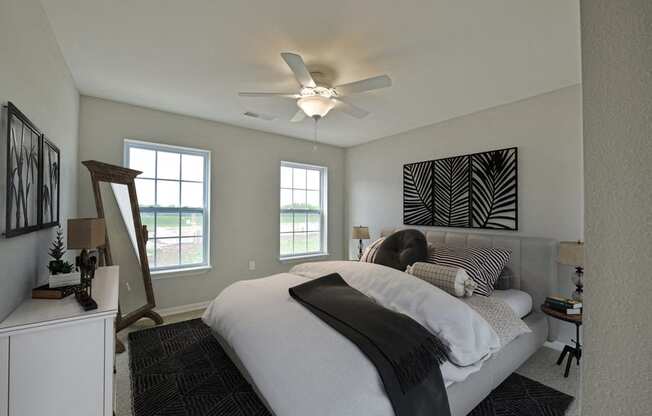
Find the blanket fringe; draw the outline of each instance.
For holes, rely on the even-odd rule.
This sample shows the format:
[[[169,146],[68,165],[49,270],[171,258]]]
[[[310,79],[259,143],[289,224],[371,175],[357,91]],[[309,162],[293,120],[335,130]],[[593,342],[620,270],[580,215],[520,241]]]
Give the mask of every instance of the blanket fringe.
[[[432,335],[424,339],[420,346],[411,351],[409,354],[405,355],[398,361],[391,362],[404,395],[412,387],[421,383],[424,379],[428,377],[435,367],[439,367],[443,363],[448,360],[448,355],[451,349],[438,338]]]

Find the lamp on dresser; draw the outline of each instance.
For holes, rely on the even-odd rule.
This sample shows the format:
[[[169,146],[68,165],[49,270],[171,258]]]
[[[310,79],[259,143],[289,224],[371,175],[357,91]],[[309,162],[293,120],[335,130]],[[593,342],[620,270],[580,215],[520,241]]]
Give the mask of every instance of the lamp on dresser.
[[[563,241],[559,243],[559,254],[558,263],[575,267],[575,272],[572,278],[573,283],[575,284],[576,288],[572,295],[572,299],[582,302],[583,284],[583,274],[584,252],[584,243],[580,241],[573,242]]]
[[[92,297],[92,280],[94,276],[97,263],[97,259],[92,250],[105,245],[106,238],[105,229],[105,222],[103,218],[80,218],[76,219],[69,219],[67,225],[67,246],[71,249],[81,249],[80,256],[77,257],[76,264],[79,268],[81,275],[81,289],[77,294],[77,299],[85,311],[92,310],[97,308],[97,304]]]
[[[368,226],[353,226],[352,231],[352,236],[351,238],[355,240],[359,240],[358,251],[358,259],[362,258],[363,250],[363,240],[367,240],[370,239],[369,230]]]

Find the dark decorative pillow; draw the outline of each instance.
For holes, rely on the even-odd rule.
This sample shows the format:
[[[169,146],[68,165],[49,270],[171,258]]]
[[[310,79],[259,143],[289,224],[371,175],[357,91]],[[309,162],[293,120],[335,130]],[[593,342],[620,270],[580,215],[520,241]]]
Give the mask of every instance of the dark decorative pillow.
[[[385,237],[381,237],[370,244],[365,248],[362,255],[358,261],[365,262],[373,263],[377,252],[380,245],[385,239]]]
[[[453,267],[465,269],[468,274],[477,284],[474,294],[485,296],[490,296],[494,289],[494,285],[503,269],[508,262],[511,254],[510,250],[497,248],[445,247],[439,246],[430,250],[427,262]]]
[[[499,276],[494,285],[494,290],[507,290],[512,287],[513,273],[511,269],[506,266],[501,272]]]
[[[375,256],[374,263],[383,265],[394,268],[401,271],[405,271],[407,267],[418,261],[426,261],[428,254],[428,245],[424,234],[418,230],[412,229],[404,229],[396,232],[386,237],[377,251]]]

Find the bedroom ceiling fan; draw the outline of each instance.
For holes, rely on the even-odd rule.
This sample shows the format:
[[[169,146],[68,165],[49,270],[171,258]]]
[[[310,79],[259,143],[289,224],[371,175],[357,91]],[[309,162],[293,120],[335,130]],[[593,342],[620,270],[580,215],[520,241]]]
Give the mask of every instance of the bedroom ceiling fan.
[[[301,88],[298,93],[287,92],[239,92],[240,97],[275,97],[295,100],[299,109],[290,122],[300,122],[307,116],[312,118],[316,121],[324,117],[333,109],[341,111],[353,117],[361,119],[367,116],[369,112],[347,101],[342,97],[388,87],[392,85],[390,77],[386,75],[377,76],[341,85],[331,86],[324,74],[316,71],[310,72],[299,54],[284,52],[281,56],[293,72]]]

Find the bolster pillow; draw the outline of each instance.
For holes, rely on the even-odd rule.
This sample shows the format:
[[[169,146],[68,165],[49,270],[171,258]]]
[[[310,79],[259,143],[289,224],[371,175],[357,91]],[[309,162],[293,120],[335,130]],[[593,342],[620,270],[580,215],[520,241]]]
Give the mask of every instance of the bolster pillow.
[[[477,285],[470,277],[464,269],[445,266],[429,263],[421,262],[417,262],[407,268],[406,272],[427,282],[457,297],[471,296]]]

